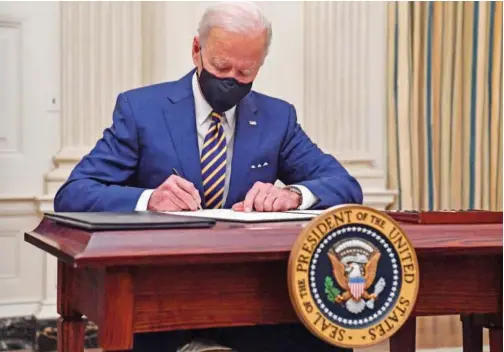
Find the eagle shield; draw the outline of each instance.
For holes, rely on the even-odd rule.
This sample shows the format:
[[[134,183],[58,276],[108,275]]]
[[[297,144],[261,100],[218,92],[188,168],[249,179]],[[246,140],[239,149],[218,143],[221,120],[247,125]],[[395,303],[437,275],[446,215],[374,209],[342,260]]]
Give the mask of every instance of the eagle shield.
[[[358,277],[354,278],[349,278],[349,281],[348,281],[351,294],[355,300],[359,300],[361,297],[363,293],[366,288],[365,286],[366,282],[364,278],[362,277]]]

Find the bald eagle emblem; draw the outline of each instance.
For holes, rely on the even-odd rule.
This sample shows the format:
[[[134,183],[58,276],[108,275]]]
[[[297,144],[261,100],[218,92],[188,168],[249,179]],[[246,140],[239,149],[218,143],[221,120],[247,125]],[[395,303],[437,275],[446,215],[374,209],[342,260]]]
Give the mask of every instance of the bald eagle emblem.
[[[335,243],[328,252],[329,259],[331,263],[333,275],[343,292],[335,297],[334,302],[340,304],[344,304],[349,312],[356,314],[360,313],[367,307],[373,310],[375,301],[385,286],[385,280],[382,276],[374,286],[374,291],[369,293],[375,280],[381,253],[374,245],[369,242],[359,238],[350,238]]]

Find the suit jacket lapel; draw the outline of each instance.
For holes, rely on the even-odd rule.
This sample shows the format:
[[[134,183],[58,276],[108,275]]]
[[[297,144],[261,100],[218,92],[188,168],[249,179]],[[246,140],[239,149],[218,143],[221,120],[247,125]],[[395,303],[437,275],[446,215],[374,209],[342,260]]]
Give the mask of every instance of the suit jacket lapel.
[[[249,93],[239,104],[237,110],[233,151],[233,155],[230,184],[227,198],[224,207],[229,208],[235,203],[243,200],[250,186],[248,176],[253,160],[256,155],[259,145],[261,133],[261,129],[264,124],[261,124],[261,116],[252,97]]]
[[[168,97],[170,101],[167,101],[164,110],[164,115],[173,144],[180,166],[179,172],[181,176],[194,184],[203,199],[203,191],[201,171],[200,156],[198,145],[194,102],[191,85],[192,72],[176,83],[181,86],[174,89],[172,94]]]

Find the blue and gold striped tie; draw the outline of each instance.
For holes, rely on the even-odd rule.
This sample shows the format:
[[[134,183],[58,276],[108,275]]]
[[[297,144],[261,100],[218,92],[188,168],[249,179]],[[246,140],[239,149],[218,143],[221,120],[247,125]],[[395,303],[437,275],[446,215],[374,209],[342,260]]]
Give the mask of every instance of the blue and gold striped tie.
[[[206,208],[221,208],[223,204],[223,197],[225,184],[226,168],[226,156],[227,152],[226,139],[222,124],[222,116],[213,111],[210,115],[212,121],[205,138],[201,156],[201,162],[204,197]]]

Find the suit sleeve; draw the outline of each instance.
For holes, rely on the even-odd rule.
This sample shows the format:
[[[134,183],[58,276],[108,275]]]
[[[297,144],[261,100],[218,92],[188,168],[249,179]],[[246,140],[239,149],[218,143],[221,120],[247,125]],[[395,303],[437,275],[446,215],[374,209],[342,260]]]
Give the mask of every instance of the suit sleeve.
[[[128,186],[134,177],[138,159],[139,147],[137,131],[130,104],[124,95],[120,94],[117,99],[113,114],[113,123],[109,128],[105,129],[102,137],[88,155],[84,156],[74,169],[65,183],[57,192],[54,202],[54,208],[56,212],[114,211],[112,212],[133,211],[141,194],[145,189]]]
[[[285,136],[282,145],[280,153],[280,180],[287,184],[296,184],[305,186],[314,194],[317,199],[316,203],[312,205],[311,209],[322,209],[341,204],[348,204],[353,203],[362,204],[363,200],[363,195],[361,187],[357,180],[347,172],[347,170],[331,155],[323,153],[317,145],[310,140],[297,121],[296,112],[294,107],[290,104],[288,123]]]

